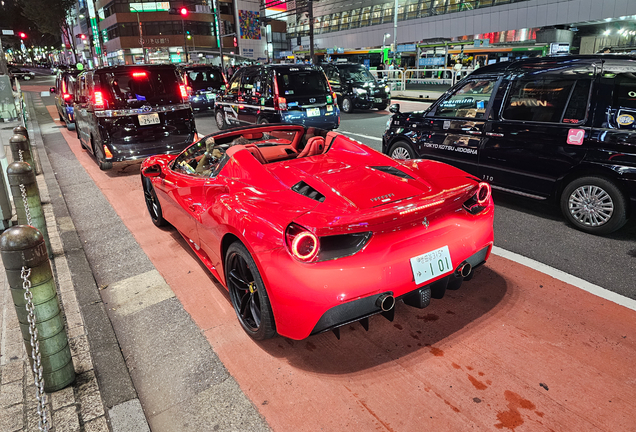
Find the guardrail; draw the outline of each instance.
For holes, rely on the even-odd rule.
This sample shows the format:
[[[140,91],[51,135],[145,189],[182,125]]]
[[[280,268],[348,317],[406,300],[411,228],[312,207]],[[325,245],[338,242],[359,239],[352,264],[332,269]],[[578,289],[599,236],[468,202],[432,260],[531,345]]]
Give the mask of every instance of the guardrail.
[[[418,90],[415,86],[422,85],[436,85],[443,86],[443,91],[468,75],[474,71],[471,67],[457,71],[447,68],[440,68],[438,69],[409,69],[403,70],[399,69],[391,70],[370,70],[369,72],[377,78],[385,78],[391,89],[394,94],[400,95],[402,91],[409,90]]]

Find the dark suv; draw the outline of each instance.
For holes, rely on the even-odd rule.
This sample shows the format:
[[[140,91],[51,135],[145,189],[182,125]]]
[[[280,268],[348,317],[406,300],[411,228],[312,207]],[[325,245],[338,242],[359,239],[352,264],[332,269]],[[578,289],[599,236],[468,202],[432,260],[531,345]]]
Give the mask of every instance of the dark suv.
[[[218,94],[223,92],[227,84],[226,79],[220,67],[214,66],[204,65],[202,66],[185,66],[180,68],[183,74],[184,82],[188,91],[190,103],[194,111],[214,109],[216,98]]]
[[[75,130],[74,104],[76,79],[80,72],[77,70],[60,70],[56,77],[55,86],[50,88],[50,92],[54,94],[56,108],[61,121],[64,121],[68,130]]]
[[[215,109],[216,122],[219,129],[237,125],[271,123],[291,123],[331,130],[337,128],[340,123],[340,112],[334,95],[322,69],[318,67],[301,65],[266,65],[264,66],[250,66],[239,69],[234,75],[224,93],[218,97]]]
[[[450,163],[491,183],[493,188],[539,200],[554,198],[559,202],[564,216],[577,228],[593,234],[607,234],[623,226],[636,205],[636,58],[628,56],[596,55],[536,58],[495,64],[480,68],[453,87],[424,112],[400,113],[398,104],[391,107],[393,113],[383,137],[383,152],[395,158],[428,158]]]
[[[111,169],[113,162],[138,159],[161,153],[177,154],[194,141],[196,130],[192,110],[188,100],[187,89],[174,65],[137,65],[105,67],[85,72],[78,76],[76,89],[75,112],[77,132],[82,146],[94,154],[102,170]]]
[[[331,86],[337,96],[342,111],[346,113],[351,113],[355,108],[364,109],[376,108],[383,111],[390,104],[391,100],[390,87],[387,85],[386,80],[376,80],[374,76],[363,65],[355,63],[326,63],[321,65],[323,68]]]

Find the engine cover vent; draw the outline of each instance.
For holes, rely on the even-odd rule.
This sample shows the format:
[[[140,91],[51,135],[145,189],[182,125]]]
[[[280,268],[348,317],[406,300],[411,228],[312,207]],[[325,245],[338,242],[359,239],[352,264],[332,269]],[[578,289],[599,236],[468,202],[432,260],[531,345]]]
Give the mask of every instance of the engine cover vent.
[[[325,200],[325,196],[303,181],[298,182],[300,183],[295,184],[292,188],[292,190],[302,195],[317,201],[322,202]]]
[[[414,178],[411,176],[394,167],[390,166],[371,166],[370,168],[380,171],[402,178],[409,179],[413,180]]]

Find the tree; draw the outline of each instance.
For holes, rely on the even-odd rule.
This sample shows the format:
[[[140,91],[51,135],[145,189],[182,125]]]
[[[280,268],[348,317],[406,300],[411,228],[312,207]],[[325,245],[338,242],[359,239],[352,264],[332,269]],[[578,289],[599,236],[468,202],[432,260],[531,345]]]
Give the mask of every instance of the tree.
[[[21,0],[22,6],[22,14],[33,22],[41,32],[57,36],[63,35],[69,42],[76,61],[78,57],[72,28],[67,18],[71,9],[75,4],[75,0],[57,0],[53,1],[47,0]]]

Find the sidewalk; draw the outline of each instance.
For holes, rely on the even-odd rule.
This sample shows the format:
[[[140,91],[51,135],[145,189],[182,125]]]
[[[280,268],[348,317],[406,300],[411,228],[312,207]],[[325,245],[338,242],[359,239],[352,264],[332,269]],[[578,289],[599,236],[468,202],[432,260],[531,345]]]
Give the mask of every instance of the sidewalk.
[[[227,371],[180,303],[72,153],[37,92],[26,93],[30,114],[29,134],[39,155],[44,174],[37,177],[55,257],[51,262],[57,283],[59,298],[65,314],[77,380],[74,385],[49,396],[49,411],[52,415],[52,431],[102,432],[187,431],[269,431],[267,424]],[[2,271],[0,298],[2,324],[0,410],[0,432],[35,431],[37,427],[35,391],[6,279]],[[4,123],[1,131],[2,143],[6,146],[15,126]]]

